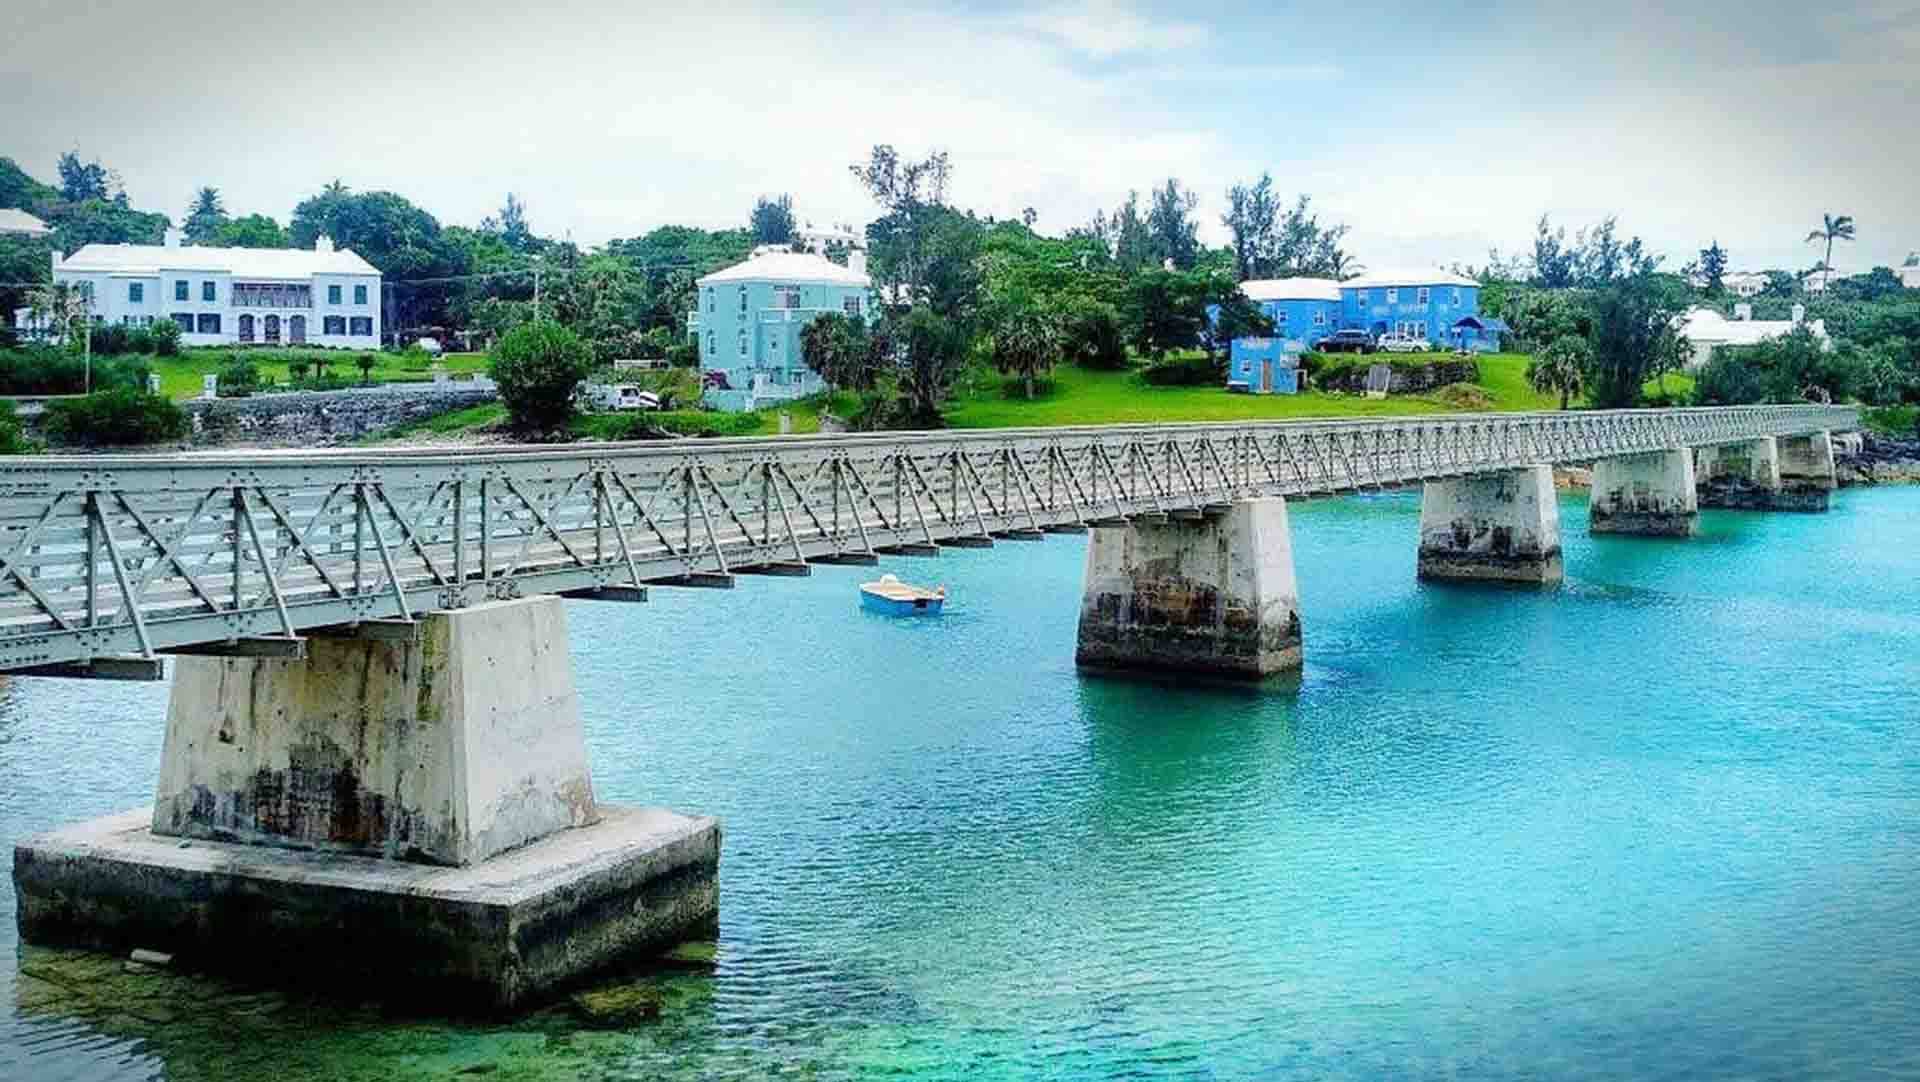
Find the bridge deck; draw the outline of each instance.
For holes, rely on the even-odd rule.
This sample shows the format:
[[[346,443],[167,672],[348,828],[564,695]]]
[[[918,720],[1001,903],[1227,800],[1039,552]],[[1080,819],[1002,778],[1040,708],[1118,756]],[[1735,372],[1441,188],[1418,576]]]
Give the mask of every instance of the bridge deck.
[[[0,671],[54,672],[95,659],[261,640],[292,640],[305,630],[531,593],[610,590],[631,598],[642,584],[727,585],[735,572],[803,573],[806,562],[869,562],[876,554],[968,545],[1150,515],[1190,515],[1252,495],[1313,496],[1517,467],[1857,426],[1857,411],[1835,406],[1764,406],[1721,409],[1477,415],[1362,420],[1122,426],[599,445],[591,447],[308,451],[12,458],[0,465]]]

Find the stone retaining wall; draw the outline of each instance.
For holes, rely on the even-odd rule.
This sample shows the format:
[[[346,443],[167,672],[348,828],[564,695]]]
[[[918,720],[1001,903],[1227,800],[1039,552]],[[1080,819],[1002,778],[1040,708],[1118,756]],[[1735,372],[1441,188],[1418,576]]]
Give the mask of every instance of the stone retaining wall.
[[[1476,383],[1480,375],[1476,361],[1467,360],[1445,361],[1414,367],[1397,367],[1393,369],[1388,394],[1419,394],[1453,383]],[[1365,392],[1369,364],[1337,371],[1324,380],[1316,378],[1315,383],[1320,389],[1359,393]],[[1376,356],[1373,363],[1392,363],[1384,357]]]
[[[400,389],[371,388],[261,395],[246,398],[202,399],[180,403],[193,421],[188,442],[197,447],[240,445],[262,447],[285,446],[313,447],[343,444],[411,421],[496,400],[499,393],[491,387],[465,387],[451,383],[427,387]]]

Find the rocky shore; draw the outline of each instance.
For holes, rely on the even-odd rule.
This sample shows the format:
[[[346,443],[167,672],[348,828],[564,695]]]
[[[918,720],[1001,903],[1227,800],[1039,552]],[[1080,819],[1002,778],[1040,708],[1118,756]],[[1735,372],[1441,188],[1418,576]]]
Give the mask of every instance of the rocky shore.
[[[1839,485],[1846,486],[1920,482],[1920,438],[1894,438],[1865,432],[1858,452],[1842,453],[1836,447],[1835,468]]]

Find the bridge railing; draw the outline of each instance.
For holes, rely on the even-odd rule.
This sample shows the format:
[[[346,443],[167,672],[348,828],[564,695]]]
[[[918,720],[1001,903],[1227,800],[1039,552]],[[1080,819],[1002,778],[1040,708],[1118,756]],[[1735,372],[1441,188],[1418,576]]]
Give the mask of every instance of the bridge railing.
[[[59,671],[94,659],[244,642],[290,642],[310,628],[374,620],[406,620],[415,612],[543,591],[637,598],[645,584],[726,586],[735,573],[800,574],[809,562],[867,563],[884,553],[912,554],[1126,521],[1140,515],[1193,515],[1252,494],[1303,496],[1374,488],[1506,468],[1858,426],[1857,411],[1844,407],[1764,406],[1725,409],[1462,415],[1422,418],[1119,426],[622,444],[577,448],[423,449],[12,458],[0,463],[0,671]]]

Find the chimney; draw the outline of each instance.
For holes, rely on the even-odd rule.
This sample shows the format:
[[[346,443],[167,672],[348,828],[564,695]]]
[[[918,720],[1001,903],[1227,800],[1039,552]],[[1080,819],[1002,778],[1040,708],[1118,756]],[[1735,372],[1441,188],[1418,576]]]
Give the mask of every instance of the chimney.
[[[1806,309],[1804,305],[1796,303],[1791,307],[1791,319],[1794,325],[1799,325],[1804,321]]]
[[[167,248],[177,248],[181,247],[183,236],[183,230],[169,227],[164,233],[163,245]]]
[[[1749,303],[1738,303],[1734,305],[1734,319],[1738,321],[1745,321],[1752,319],[1752,305]]]
[[[864,250],[859,248],[850,248],[847,254],[847,263],[848,269],[856,273],[863,274],[867,273],[866,260],[866,254]]]
[[[314,250],[319,253],[332,253],[335,249],[334,243],[331,237],[324,234],[317,236],[315,241]]]

